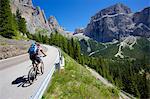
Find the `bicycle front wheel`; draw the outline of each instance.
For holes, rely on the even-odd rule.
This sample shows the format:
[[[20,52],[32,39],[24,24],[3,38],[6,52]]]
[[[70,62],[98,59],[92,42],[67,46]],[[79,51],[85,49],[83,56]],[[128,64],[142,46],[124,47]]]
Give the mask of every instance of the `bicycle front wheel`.
[[[32,67],[29,72],[28,75],[28,79],[29,83],[33,83],[36,78],[37,74],[37,70],[34,70],[37,68],[33,67]]]

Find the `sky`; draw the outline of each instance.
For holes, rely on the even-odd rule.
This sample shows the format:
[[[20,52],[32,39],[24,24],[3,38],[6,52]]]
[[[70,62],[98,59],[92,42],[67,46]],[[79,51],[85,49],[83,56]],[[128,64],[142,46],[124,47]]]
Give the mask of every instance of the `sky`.
[[[122,3],[130,8],[131,8],[132,12],[136,12],[142,10],[144,8],[149,6],[150,8],[150,0],[33,0],[33,5],[36,6],[40,6],[41,9],[43,9],[47,18],[52,15],[55,16],[61,27],[62,26],[65,30],[69,31],[73,31],[72,32],[77,28],[86,27],[87,25],[90,21],[91,16],[95,15],[97,12],[105,8],[115,4],[118,3]]]

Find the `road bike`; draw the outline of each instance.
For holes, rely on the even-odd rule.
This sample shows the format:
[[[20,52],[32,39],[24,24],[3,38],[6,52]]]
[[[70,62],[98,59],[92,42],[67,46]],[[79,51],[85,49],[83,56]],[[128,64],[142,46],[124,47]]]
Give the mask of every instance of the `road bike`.
[[[28,79],[29,83],[33,84],[31,83],[35,82],[33,81],[36,80],[38,74],[42,74],[41,75],[44,73],[44,64],[42,58],[41,61],[39,65],[37,64],[39,63],[35,62],[36,63],[32,64],[32,68],[29,70],[28,75]],[[42,57],[46,57],[44,56],[39,56]],[[39,67],[40,70],[38,70]],[[38,65],[38,68],[37,66]],[[39,72],[40,72],[41,73],[39,73]]]

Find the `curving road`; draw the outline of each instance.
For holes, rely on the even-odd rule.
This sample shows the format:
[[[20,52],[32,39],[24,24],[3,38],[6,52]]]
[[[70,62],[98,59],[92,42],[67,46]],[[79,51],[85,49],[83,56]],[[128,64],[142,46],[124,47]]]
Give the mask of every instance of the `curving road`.
[[[51,70],[55,63],[58,56],[59,56],[59,52],[57,48],[51,46],[43,45],[48,49],[47,53],[46,51],[47,55],[48,56],[43,58],[45,68],[44,66],[44,68],[45,70],[43,75],[37,77],[37,79],[31,86],[27,81],[27,76],[28,72],[31,67],[31,62],[28,57],[28,54],[22,55],[15,57],[3,60],[0,60],[0,99],[28,99],[35,95],[39,88],[42,84],[45,78],[48,74],[49,71]]]

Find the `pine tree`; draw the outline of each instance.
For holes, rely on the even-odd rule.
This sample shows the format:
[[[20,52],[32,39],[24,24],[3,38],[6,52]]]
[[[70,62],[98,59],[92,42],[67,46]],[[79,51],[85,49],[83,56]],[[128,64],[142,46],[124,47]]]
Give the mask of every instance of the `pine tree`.
[[[59,38],[60,48],[64,49],[62,48],[64,48],[64,44],[63,37],[64,39],[63,35],[59,34],[60,35]]]
[[[72,58],[76,60],[76,55],[74,54],[76,54],[75,50],[76,52],[75,47],[75,42],[73,38],[72,37],[70,41],[72,41],[70,43],[72,47],[73,51],[72,54]]]
[[[75,58],[80,64],[81,62],[81,50],[80,45],[78,41],[74,42],[76,43],[75,49],[74,53],[75,51],[74,55],[75,53]]]
[[[62,39],[63,46],[62,46],[64,51],[67,53],[68,53],[67,42],[67,40],[64,36]]]
[[[27,33],[26,32],[27,38],[32,39],[33,39],[33,35],[28,32]]]
[[[37,36],[39,40],[37,41],[42,42],[43,42],[42,36],[39,32],[37,35]]]
[[[53,36],[52,38],[53,40],[53,44],[57,46],[59,45],[58,42],[59,38],[58,37],[58,33],[56,32],[57,33],[53,33],[52,37]]]
[[[14,25],[13,22],[13,15],[12,15],[9,3],[9,0],[0,0],[0,35],[1,35],[8,38],[14,38],[12,37],[17,36],[17,33],[14,31],[16,31],[14,27],[12,26]]]
[[[51,33],[49,41],[49,44],[52,45],[54,44],[54,40],[53,42],[54,38],[54,33]]]
[[[16,14],[17,20],[19,31],[23,33],[24,36],[27,32],[26,23],[26,22],[24,18],[22,18],[21,13],[20,14],[19,9],[17,9]]]
[[[13,26],[17,32],[18,31],[18,27],[19,29],[17,21],[16,16],[17,15],[13,14]]]
[[[72,44],[70,39],[69,41],[68,39],[68,53],[70,57],[71,55],[72,59],[74,57]]]
[[[44,41],[47,45],[49,43],[49,39],[47,35],[46,34],[44,40],[46,41]]]

